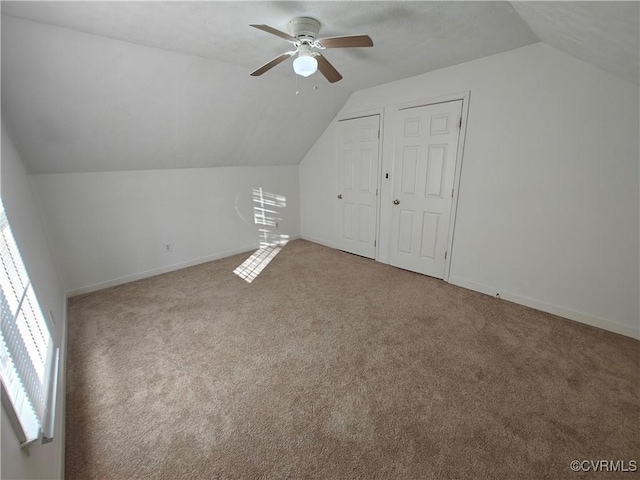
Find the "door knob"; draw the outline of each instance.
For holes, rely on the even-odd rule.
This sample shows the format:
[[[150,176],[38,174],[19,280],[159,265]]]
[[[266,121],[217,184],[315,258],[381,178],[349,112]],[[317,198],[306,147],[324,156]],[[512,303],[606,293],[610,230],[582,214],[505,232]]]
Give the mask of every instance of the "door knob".
[[[399,205],[400,203],[399,199],[395,199],[393,202],[394,205]]]
[[[343,197],[343,195],[342,194],[338,194],[337,197],[338,199],[342,199]]]

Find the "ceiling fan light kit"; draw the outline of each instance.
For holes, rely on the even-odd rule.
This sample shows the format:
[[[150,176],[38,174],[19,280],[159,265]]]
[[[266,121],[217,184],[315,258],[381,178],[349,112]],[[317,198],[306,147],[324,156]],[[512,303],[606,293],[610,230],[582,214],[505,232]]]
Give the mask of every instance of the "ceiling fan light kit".
[[[358,35],[331,37],[317,39],[320,28],[320,22],[310,17],[298,17],[291,20],[288,25],[289,34],[265,25],[252,24],[251,26],[280,37],[293,44],[297,50],[284,53],[252,72],[251,76],[259,76],[291,57],[297,55],[293,62],[293,69],[296,74],[305,77],[312,75],[318,70],[325,76],[330,83],[335,83],[343,77],[320,52],[312,49],[321,50],[333,48],[373,47],[373,42],[368,35]]]
[[[318,63],[316,59],[312,56],[310,52],[305,53],[299,52],[298,56],[293,62],[293,69],[295,73],[303,77],[307,77],[313,74],[317,71],[318,67]]]

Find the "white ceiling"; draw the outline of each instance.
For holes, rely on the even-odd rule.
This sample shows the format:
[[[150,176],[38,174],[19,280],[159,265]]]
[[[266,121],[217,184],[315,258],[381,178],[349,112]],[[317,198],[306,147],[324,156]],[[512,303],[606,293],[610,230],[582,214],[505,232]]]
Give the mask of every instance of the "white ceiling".
[[[546,43],[575,57],[599,67],[632,83],[639,84],[640,68],[639,64],[640,50],[640,3],[636,1],[623,2],[512,2],[514,8],[542,42]]]
[[[638,2],[603,2],[566,4],[562,2],[529,2],[513,5],[508,2],[14,2],[2,1],[2,118],[31,172],[103,171],[235,165],[298,164],[353,91],[524,46],[540,40],[638,84]],[[333,85],[322,78],[295,78],[289,61],[256,78],[248,76],[251,71],[291,47],[284,40],[247,26],[251,23],[263,23],[284,31],[289,20],[296,16],[315,16],[322,24],[320,36],[369,33],[376,46],[368,49],[333,49],[323,52],[345,78]]]

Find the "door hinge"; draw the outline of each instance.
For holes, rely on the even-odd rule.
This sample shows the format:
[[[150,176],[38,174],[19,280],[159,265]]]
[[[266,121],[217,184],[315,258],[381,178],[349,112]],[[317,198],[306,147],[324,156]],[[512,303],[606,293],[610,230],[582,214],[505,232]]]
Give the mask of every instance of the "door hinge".
[[[460,117],[459,124],[459,129],[461,129],[462,125],[462,117]]]
[[[380,130],[378,130],[377,137],[379,140],[380,136]]]
[[[377,241],[375,239],[374,241],[374,247],[378,246],[377,245]]]
[[[376,196],[378,196],[378,188],[376,188]]]
[[[447,256],[447,252],[445,250],[445,254],[444,257],[446,261]]]
[[[452,189],[451,194],[451,198],[455,197],[454,196],[454,189]]]

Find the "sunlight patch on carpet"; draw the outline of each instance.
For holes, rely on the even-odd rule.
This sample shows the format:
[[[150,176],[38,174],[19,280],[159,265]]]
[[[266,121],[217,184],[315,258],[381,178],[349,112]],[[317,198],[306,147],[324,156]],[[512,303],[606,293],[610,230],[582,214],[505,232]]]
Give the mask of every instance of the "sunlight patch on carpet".
[[[254,280],[271,261],[281,250],[282,246],[276,246],[272,247],[268,247],[260,248],[255,252],[244,262],[234,270],[234,274],[250,283]]]

